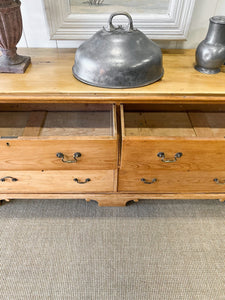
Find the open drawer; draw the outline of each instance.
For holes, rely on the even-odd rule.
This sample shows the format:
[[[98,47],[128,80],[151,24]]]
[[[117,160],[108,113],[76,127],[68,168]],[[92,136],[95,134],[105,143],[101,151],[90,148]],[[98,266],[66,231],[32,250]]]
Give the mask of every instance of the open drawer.
[[[95,170],[102,169],[116,169],[118,153],[117,145],[118,141],[116,123],[116,113],[114,105],[99,105],[95,104],[85,105],[43,105],[39,107],[36,105],[25,105],[5,107],[4,105],[0,106],[0,170],[55,170],[62,169],[66,170],[83,169],[91,169]]]
[[[121,106],[122,140],[121,168],[130,169],[138,169],[193,170],[225,170],[225,112],[211,112],[207,111],[203,112],[195,111],[130,111],[122,106]]]

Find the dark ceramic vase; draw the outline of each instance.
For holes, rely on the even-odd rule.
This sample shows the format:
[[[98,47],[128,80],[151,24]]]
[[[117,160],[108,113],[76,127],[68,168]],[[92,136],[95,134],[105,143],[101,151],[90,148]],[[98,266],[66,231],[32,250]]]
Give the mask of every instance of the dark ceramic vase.
[[[21,3],[19,0],[1,0],[0,3],[0,48],[2,55],[0,58],[0,73],[24,73],[26,69],[30,63],[30,57],[22,56],[18,55],[16,46],[20,39],[22,34],[22,18],[20,9]]]
[[[197,48],[196,53],[196,64],[195,69],[202,73],[209,74],[215,74],[220,72],[220,67],[224,64],[225,60],[225,16],[215,16],[210,19],[210,23],[207,35],[205,39],[201,42]]]

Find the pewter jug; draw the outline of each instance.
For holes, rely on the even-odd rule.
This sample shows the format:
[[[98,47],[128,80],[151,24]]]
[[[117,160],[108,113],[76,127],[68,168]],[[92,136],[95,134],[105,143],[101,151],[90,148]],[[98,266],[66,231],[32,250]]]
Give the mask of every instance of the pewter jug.
[[[197,48],[196,55],[196,62],[195,69],[201,73],[210,74],[215,74],[220,72],[220,67],[224,64],[225,60],[225,16],[215,16],[210,19],[210,23],[207,35],[205,39],[201,42]]]
[[[129,88],[143,86],[154,82],[158,80],[163,76],[162,57],[161,49],[143,33],[133,27],[133,22],[131,16],[125,12],[118,12],[110,15],[108,28],[104,28],[93,35],[92,38],[83,43],[76,51],[75,59],[75,63],[73,67],[73,73],[76,78],[81,81],[88,84],[101,87],[114,88]],[[126,29],[121,26],[114,26],[112,22],[113,18],[118,15],[123,15],[127,17],[129,21],[129,25]]]

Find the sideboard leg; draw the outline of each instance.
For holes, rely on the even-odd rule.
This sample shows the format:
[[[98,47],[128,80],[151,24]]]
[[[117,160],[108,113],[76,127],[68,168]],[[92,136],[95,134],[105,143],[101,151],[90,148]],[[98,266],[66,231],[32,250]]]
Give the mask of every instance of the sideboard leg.
[[[1,199],[0,202],[0,206],[4,204],[4,202],[10,202],[10,199],[6,198],[7,199]]]
[[[218,200],[222,203],[224,203],[225,202],[225,198],[223,198]]]
[[[139,202],[139,199],[135,199],[133,200],[135,203]]]

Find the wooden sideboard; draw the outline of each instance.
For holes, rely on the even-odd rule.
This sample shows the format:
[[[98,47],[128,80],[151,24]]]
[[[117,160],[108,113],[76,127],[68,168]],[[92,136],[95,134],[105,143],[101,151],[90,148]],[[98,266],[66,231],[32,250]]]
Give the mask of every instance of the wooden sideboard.
[[[32,64],[25,74],[0,74],[0,199],[8,201],[12,199],[77,199],[96,200],[100,206],[124,206],[129,201],[137,201],[141,199],[214,199],[225,200],[225,65],[217,75],[204,75],[194,70],[195,50],[163,50],[164,77],[160,81],[145,87],[130,89],[109,89],[93,87],[77,81],[72,74],[72,66],[74,62],[74,49],[20,49],[19,53],[32,56]]]

